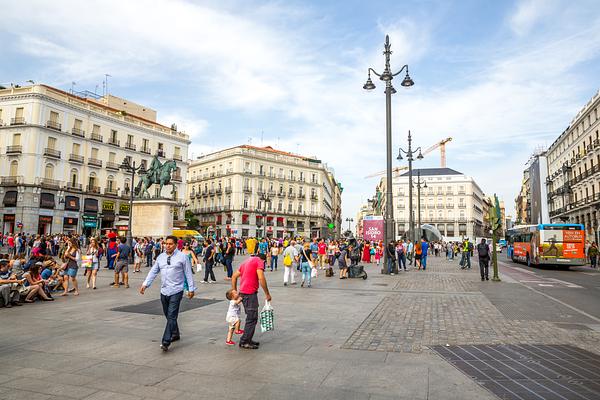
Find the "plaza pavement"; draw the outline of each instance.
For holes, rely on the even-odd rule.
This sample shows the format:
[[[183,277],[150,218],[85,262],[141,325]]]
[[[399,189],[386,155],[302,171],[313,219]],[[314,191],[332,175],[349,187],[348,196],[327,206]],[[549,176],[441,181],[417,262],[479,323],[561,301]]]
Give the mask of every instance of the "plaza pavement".
[[[110,310],[116,307],[146,303],[159,297],[158,281],[143,297],[136,292],[148,270],[144,267],[141,274],[130,274],[131,289],[114,289],[109,286],[112,276],[106,268],[100,271],[97,291],[87,290],[80,275],[81,296],[61,298],[52,303],[42,303],[0,310],[0,399],[234,399],[493,399],[497,398],[431,350],[431,345],[506,344],[539,343],[571,344],[600,354],[600,326],[595,317],[551,301],[519,281],[519,271],[503,264],[501,271],[502,282],[481,282],[477,270],[463,271],[458,269],[457,263],[430,256],[428,271],[409,270],[394,276],[381,275],[378,266],[366,265],[368,280],[328,278],[321,271],[312,288],[283,287],[281,270],[267,273],[275,314],[275,332],[254,335],[261,344],[259,351],[225,346],[227,303],[224,296],[230,282],[223,280],[223,269],[217,269],[218,284],[199,284],[201,275],[194,275],[199,287],[197,297],[218,302],[181,313],[179,320],[183,338],[166,353],[160,352],[159,345],[165,321],[163,316]]]

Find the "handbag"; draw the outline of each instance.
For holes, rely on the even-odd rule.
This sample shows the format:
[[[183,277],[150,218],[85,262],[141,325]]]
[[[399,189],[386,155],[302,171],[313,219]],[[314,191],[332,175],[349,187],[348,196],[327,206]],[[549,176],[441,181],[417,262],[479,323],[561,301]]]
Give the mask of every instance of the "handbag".
[[[318,274],[317,268],[311,268],[311,278],[316,278]]]
[[[202,270],[202,265],[203,264],[199,263],[197,264],[196,265],[196,272],[201,272]]]
[[[292,260],[288,253],[286,254],[283,261],[284,265],[289,267],[290,266],[292,265]]]
[[[259,317],[261,329],[262,332],[273,331],[274,329],[274,317],[273,308],[269,301],[265,300],[265,304],[262,309]]]

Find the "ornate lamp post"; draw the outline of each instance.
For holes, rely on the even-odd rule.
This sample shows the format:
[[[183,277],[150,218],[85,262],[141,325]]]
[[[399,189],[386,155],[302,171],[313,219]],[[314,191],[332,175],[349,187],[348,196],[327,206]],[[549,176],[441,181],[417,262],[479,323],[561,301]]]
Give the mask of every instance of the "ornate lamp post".
[[[366,90],[374,90],[375,86],[371,79],[371,72],[378,76],[381,81],[385,82],[386,108],[386,161],[387,165],[386,186],[386,198],[385,227],[385,233],[384,235],[386,244],[395,238],[395,229],[393,217],[392,173],[392,142],[391,119],[391,95],[396,92],[391,82],[395,76],[399,75],[402,71],[406,71],[405,76],[401,83],[402,87],[409,87],[414,85],[413,80],[409,77],[408,65],[404,65],[398,72],[392,73],[390,65],[391,46],[389,40],[389,35],[386,36],[384,47],[385,66],[384,71],[380,74],[370,67],[368,70],[368,78],[363,88]],[[387,265],[387,252],[385,252],[385,260],[384,265]],[[387,268],[383,268],[381,273],[387,273]]]
[[[267,202],[270,202],[271,200],[269,196],[265,191],[264,193],[263,193],[259,196],[259,200],[263,201],[264,205],[262,213],[261,213],[263,221],[262,222],[263,229],[262,230],[263,235],[260,236],[265,237],[267,236],[266,231],[266,227],[267,207]]]
[[[122,163],[120,167],[125,173],[131,173],[131,184],[129,190],[130,190],[129,209],[128,229],[127,234],[127,243],[132,249],[132,211],[134,195],[134,187],[135,189],[134,181],[136,172],[139,174],[145,174],[146,172],[144,164],[137,166],[135,161],[133,161],[133,164],[130,164],[129,158],[125,158]],[[132,250],[130,253],[130,259],[131,259],[133,252]]]
[[[419,235],[420,234],[422,233],[421,226],[421,188],[427,188],[427,185],[425,180],[421,180],[420,177],[420,170],[417,171],[417,177],[418,175],[416,182],[414,182],[414,184],[417,188],[417,223],[419,231]],[[419,238],[418,236],[417,239]]]
[[[412,150],[412,138],[410,130],[408,133],[408,150],[405,150],[399,147],[399,153],[396,160],[403,160],[402,154],[404,153],[408,161],[409,171],[409,225],[408,238],[412,240],[414,244],[415,239],[413,229],[413,224],[412,191],[412,163],[415,159],[415,155],[418,150],[418,154],[416,157],[417,161],[423,159],[423,156],[421,152],[421,147],[417,147],[416,149]],[[419,217],[420,220],[420,214]]]
[[[348,222],[348,227],[349,225],[348,229],[350,232],[351,227],[351,223],[354,221],[353,218],[346,218],[345,221]]]

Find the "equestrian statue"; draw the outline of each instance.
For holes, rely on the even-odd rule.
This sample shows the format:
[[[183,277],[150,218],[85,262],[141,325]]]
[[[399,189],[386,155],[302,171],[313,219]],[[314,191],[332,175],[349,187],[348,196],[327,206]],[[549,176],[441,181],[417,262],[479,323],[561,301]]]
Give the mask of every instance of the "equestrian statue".
[[[171,195],[175,195],[176,190],[176,186],[171,180],[171,173],[178,169],[175,160],[167,160],[162,165],[157,156],[155,155],[148,170],[144,173],[141,173],[139,181],[135,188],[134,195],[143,198],[151,198],[148,188],[155,184],[161,185],[160,186],[158,197],[160,197],[164,185],[170,184],[172,187]]]

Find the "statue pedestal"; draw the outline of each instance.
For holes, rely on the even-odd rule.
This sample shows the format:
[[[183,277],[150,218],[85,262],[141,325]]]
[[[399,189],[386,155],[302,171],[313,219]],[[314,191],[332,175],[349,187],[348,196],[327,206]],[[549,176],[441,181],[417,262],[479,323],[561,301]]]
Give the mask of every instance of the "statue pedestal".
[[[176,201],[164,199],[142,199],[133,201],[132,216],[132,236],[137,237],[144,237],[146,236],[155,238],[164,237],[172,234],[173,230],[173,210],[177,205]]]

